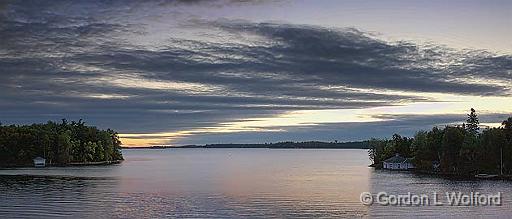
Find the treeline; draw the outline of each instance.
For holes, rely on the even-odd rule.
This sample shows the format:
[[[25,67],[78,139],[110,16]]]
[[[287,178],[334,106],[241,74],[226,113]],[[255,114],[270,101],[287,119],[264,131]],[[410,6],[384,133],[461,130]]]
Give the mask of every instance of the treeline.
[[[160,146],[142,147],[138,147],[138,149],[154,149],[177,148],[260,148],[283,149],[340,149],[369,149],[367,141],[341,142],[328,142],[314,141],[294,142],[288,141],[286,142],[269,143],[257,144],[216,144],[196,145],[174,146]]]
[[[344,149],[368,149],[368,143],[363,141],[349,142],[328,142],[314,141],[294,142],[289,141],[285,142],[270,143],[258,144],[208,144],[201,146],[195,145],[181,146],[187,148],[260,148],[283,149]]]
[[[347,142],[327,142],[311,141],[308,141],[304,142],[280,142],[267,144],[269,148],[294,148],[315,149],[315,148],[322,149],[367,149],[368,147],[368,143],[363,141]]]
[[[47,164],[56,165],[65,165],[71,163],[78,163],[123,160],[121,149],[121,142],[116,132],[110,129],[102,130],[92,126],[86,126],[82,120],[69,122],[64,119],[59,123],[50,121],[45,124],[19,125],[0,125],[0,166],[23,166],[32,165],[34,157],[40,157],[46,158]]]
[[[412,157],[415,166],[417,170],[430,172],[437,171],[441,173],[461,175],[466,175],[482,173],[507,174],[512,174],[512,117],[502,122],[502,126],[498,128],[487,128],[480,131],[478,118],[474,108],[468,116],[467,122],[459,126],[447,126],[443,128],[434,127],[429,131],[420,131],[415,134],[413,138],[404,137],[397,134],[393,135],[391,139],[373,139],[369,141],[369,155],[375,167],[382,167],[382,161],[396,154],[397,153],[405,157]],[[438,168],[434,168],[433,163],[439,165]]]

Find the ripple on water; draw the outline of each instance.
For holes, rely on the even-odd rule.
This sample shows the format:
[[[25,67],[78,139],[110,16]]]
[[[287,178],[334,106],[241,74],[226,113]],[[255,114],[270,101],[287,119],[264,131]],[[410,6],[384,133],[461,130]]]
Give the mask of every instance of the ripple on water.
[[[512,183],[499,181],[455,181],[400,172],[376,171],[367,167],[367,152],[363,150],[263,150],[241,149],[211,150],[180,149],[155,151],[147,150],[132,150],[124,154],[127,161],[135,161],[107,167],[57,168],[10,170],[0,170],[0,218],[220,218],[307,218],[402,217],[458,217],[507,216],[512,214],[511,204]],[[363,206],[359,201],[359,194],[364,191],[375,193],[385,191],[391,194],[405,194],[410,191],[416,194],[451,191],[491,193],[502,192],[504,205],[489,207],[460,207],[438,206],[423,207]]]

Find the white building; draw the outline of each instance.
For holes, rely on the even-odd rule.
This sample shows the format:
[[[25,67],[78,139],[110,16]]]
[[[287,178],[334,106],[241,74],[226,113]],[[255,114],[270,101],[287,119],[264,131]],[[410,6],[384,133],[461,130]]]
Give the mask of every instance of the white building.
[[[405,158],[399,155],[400,154],[394,154],[396,155],[384,161],[383,162],[383,167],[384,169],[399,170],[403,170],[414,169],[414,165],[412,163],[412,159],[410,158]]]
[[[46,163],[46,159],[45,159],[41,157],[37,157],[33,159],[34,165],[36,167],[45,167]]]

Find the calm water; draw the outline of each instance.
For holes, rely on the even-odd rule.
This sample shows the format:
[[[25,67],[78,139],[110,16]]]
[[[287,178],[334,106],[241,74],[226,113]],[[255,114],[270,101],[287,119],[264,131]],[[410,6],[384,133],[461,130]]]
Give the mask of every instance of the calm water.
[[[344,217],[415,217],[419,216],[454,217],[512,216],[512,183],[504,181],[456,181],[401,172],[377,171],[367,167],[369,163],[366,150],[284,150],[262,149],[168,149],[164,150],[124,150],[125,162],[119,165],[93,167],[0,169],[0,218],[84,217],[89,218],[138,218],[145,217],[156,218],[175,217],[184,218],[275,217],[279,218]],[[477,192],[484,194],[502,193],[502,206],[401,206],[364,206],[359,201],[360,193],[366,191],[374,193],[384,191],[390,194],[427,194],[459,191],[464,193]]]

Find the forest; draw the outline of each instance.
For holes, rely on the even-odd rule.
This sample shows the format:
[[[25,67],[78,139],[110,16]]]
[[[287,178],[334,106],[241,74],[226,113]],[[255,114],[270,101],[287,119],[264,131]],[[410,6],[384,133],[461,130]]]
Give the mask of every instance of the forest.
[[[466,122],[461,125],[451,126],[446,126],[443,128],[434,127],[428,131],[418,131],[412,138],[404,137],[398,134],[394,134],[390,139],[371,139],[369,142],[369,156],[373,166],[377,168],[382,168],[382,161],[398,153],[402,156],[412,158],[413,163],[416,167],[416,171],[427,172],[436,172],[444,174],[457,175],[469,175],[482,173],[489,174],[499,174],[508,175],[512,174],[512,116],[502,122],[500,127],[480,129],[478,117],[475,110],[471,108],[471,112],[467,116]],[[433,163],[439,164],[439,168],[434,168]]]
[[[105,130],[101,130],[93,126],[87,126],[82,120],[69,122],[63,118],[61,123],[49,121],[45,124],[19,125],[4,125],[0,124],[0,166],[4,167],[15,166],[31,166],[35,157],[41,157],[46,158],[46,163],[50,165],[61,166],[76,163],[86,163],[106,161],[118,161],[123,160],[121,149],[121,142],[116,132],[110,129]]]

